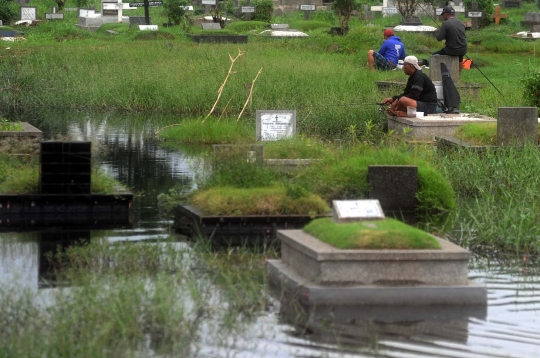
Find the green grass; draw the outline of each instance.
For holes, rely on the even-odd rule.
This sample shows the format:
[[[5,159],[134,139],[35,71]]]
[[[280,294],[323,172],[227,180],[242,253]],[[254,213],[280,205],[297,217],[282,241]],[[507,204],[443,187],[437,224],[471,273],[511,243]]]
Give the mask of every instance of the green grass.
[[[296,138],[274,141],[264,142],[264,155],[265,159],[317,159],[325,156],[332,152],[332,149],[327,145],[316,139],[312,139],[303,137],[294,137]]]
[[[2,355],[9,357],[125,357],[157,355],[190,357],[197,354],[201,342],[211,338],[218,346],[222,337],[235,336],[268,305],[266,296],[261,294],[265,288],[264,262],[267,257],[276,257],[275,252],[243,248],[233,248],[220,252],[211,251],[207,246],[198,245],[188,248],[171,241],[162,240],[156,243],[112,243],[96,236],[88,245],[75,245],[49,253],[42,259],[50,262],[52,269],[48,274],[53,283],[61,283],[51,291],[49,305],[36,305],[41,295],[30,290],[22,290],[14,284],[3,284],[0,290],[0,340]]]
[[[291,197],[288,193],[286,187],[273,187],[244,189],[227,187],[218,187],[197,191],[190,196],[188,203],[193,205],[207,214],[214,215],[232,215],[236,216],[249,215],[315,215],[328,213],[330,210],[327,204],[319,197],[313,194],[307,193],[299,197]]]
[[[157,131],[157,136],[166,141],[173,141],[178,143],[203,144],[234,144],[251,143],[255,141],[255,128],[248,124],[230,119],[218,120],[214,118],[210,118],[206,120],[200,118],[186,120],[174,125],[162,128]]]
[[[454,136],[475,145],[497,145],[497,123],[468,123],[457,128],[455,132],[454,131]],[[539,138],[540,136],[540,129],[539,131]]]
[[[11,122],[5,119],[0,119],[0,131],[22,131],[23,129],[22,124],[19,122]]]
[[[441,247],[437,240],[431,235],[394,219],[387,218],[383,220],[373,221],[365,221],[349,223],[336,223],[331,218],[315,219],[303,228],[304,231],[324,242],[340,249],[431,249],[440,249]]]

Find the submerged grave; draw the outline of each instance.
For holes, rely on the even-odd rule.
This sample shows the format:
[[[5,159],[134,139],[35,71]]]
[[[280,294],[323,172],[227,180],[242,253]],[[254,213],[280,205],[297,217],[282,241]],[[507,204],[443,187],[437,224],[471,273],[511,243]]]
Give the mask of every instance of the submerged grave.
[[[487,292],[485,286],[469,280],[467,266],[470,256],[468,251],[448,241],[435,237],[442,249],[338,249],[301,230],[278,230],[278,237],[281,241],[282,260],[267,260],[267,272],[270,282],[280,287],[289,295],[308,305],[372,305],[387,306],[478,305],[482,306],[487,304]],[[356,220],[371,220],[380,216],[380,212],[373,214],[378,210],[358,210],[367,204],[362,201],[349,201],[351,211],[360,213],[355,216]],[[374,225],[368,222],[364,225]]]
[[[133,194],[126,192],[111,194],[91,194],[91,183],[92,168],[91,159],[91,142],[79,142],[51,141],[40,143],[40,169],[39,182],[40,192],[31,194],[0,194],[0,228],[29,227],[34,227],[77,224],[82,225],[109,224],[129,224],[129,212],[132,204]]]

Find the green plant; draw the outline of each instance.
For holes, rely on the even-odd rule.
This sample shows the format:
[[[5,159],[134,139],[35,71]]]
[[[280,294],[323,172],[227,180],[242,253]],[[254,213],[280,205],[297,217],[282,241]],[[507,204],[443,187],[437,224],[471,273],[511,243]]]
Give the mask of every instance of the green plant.
[[[251,2],[252,6],[255,6],[255,13],[253,14],[251,19],[254,21],[261,21],[266,23],[270,23],[272,16],[274,10],[273,1],[269,0],[252,0]]]
[[[163,9],[168,20],[169,24],[179,25],[183,22],[189,22],[187,18],[187,13],[185,9],[186,6],[190,5],[190,0],[164,0],[163,5]]]
[[[1,118],[0,121],[0,131],[21,131],[23,130],[22,126],[20,122],[11,122],[4,118]]]
[[[361,4],[356,0],[334,0],[332,3],[332,9],[336,11],[338,15],[339,20],[341,29],[344,34],[348,32],[349,28],[350,19],[353,11],[359,9]]]
[[[524,84],[523,93],[525,103],[531,106],[540,107],[540,71],[536,69],[530,69],[524,74],[524,78],[520,81]]]
[[[9,24],[15,19],[16,19],[18,13],[16,9],[17,8],[17,4],[12,0],[0,0],[0,21],[1,19],[4,24]]]

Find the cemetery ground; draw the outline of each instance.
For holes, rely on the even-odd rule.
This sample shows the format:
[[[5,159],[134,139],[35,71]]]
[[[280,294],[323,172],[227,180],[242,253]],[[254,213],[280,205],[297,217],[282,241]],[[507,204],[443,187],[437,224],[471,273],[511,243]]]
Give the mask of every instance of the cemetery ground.
[[[354,19],[349,35],[335,38],[326,34],[327,27],[311,30],[307,39],[269,39],[250,34],[248,45],[194,44],[181,28],[165,28],[156,33],[144,33],[124,27],[118,37],[93,34],[73,28],[72,22],[46,22],[24,29],[26,41],[7,43],[1,50],[0,68],[3,104],[15,118],[18,111],[39,113],[43,108],[55,110],[118,112],[133,113],[132,126],[140,126],[151,120],[157,128],[185,122],[196,123],[194,132],[202,134],[211,123],[220,122],[250,136],[254,133],[255,109],[294,109],[298,112],[297,131],[309,149],[300,149],[297,156],[314,155],[322,162],[294,175],[302,186],[290,181],[290,190],[299,194],[307,187],[325,197],[357,198],[366,187],[358,171],[369,163],[418,164],[426,182],[421,228],[449,239],[480,254],[490,255],[499,250],[533,260],[540,249],[537,200],[540,194],[538,149],[533,145],[480,154],[461,150],[441,157],[430,144],[410,144],[402,140],[401,133],[385,133],[385,121],[375,104],[384,96],[376,91],[375,80],[406,80],[403,72],[369,72],[365,66],[365,52],[380,45],[384,26],[397,24],[392,18],[376,19],[374,28]],[[1,286],[0,342],[5,356],[100,357],[104,355],[122,357],[150,354],[192,356],[209,346],[232,352],[230,337],[242,337],[245,327],[273,304],[267,295],[264,271],[264,260],[280,256],[274,247],[240,247],[214,252],[201,240],[189,248],[173,240],[119,246],[103,238],[50,255],[57,282],[71,282],[54,297],[55,305],[46,300],[47,311],[36,305],[37,293],[19,292],[16,287]],[[499,94],[476,69],[462,72],[462,82],[483,83],[479,98],[463,98],[461,111],[496,116],[498,107],[525,106],[522,78],[537,70],[535,44],[509,37],[521,28],[516,17],[525,9],[512,9],[502,25],[468,33],[470,56],[504,95]],[[409,54],[429,58],[425,46],[433,51],[443,46],[427,35],[400,33]],[[218,128],[205,143],[246,143],[252,139],[222,139]],[[211,117],[202,122],[215,104],[234,57],[242,50]],[[376,351],[373,341],[358,349],[343,347],[343,353]],[[255,168],[250,185],[273,177]],[[245,176],[232,172],[217,180],[218,184]],[[286,143],[277,143],[273,153],[290,153]],[[335,26],[337,20],[325,13],[315,15]],[[304,14],[295,14],[274,22],[298,21]],[[252,101],[239,117],[252,88]],[[434,206],[443,215],[429,215]],[[0,176],[6,172],[0,160]]]

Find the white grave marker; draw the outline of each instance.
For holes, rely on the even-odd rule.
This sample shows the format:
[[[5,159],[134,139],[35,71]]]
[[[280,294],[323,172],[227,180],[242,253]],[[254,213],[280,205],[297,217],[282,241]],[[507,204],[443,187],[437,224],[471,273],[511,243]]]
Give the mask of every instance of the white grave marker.
[[[339,201],[335,200],[333,201],[334,213],[334,221],[339,222],[349,222],[365,220],[381,220],[385,218],[385,216],[381,206],[377,199],[371,199],[369,200],[357,200]]]
[[[21,6],[20,9],[20,20],[27,20],[32,21],[37,19],[37,7],[25,7]]]
[[[292,138],[296,133],[296,110],[257,110],[256,113],[257,118],[256,127],[256,133],[257,141],[273,141],[281,139]]]
[[[158,31],[158,25],[139,25],[139,30],[142,31]]]

